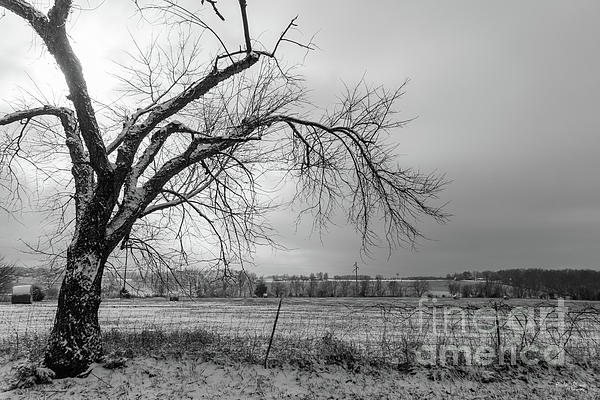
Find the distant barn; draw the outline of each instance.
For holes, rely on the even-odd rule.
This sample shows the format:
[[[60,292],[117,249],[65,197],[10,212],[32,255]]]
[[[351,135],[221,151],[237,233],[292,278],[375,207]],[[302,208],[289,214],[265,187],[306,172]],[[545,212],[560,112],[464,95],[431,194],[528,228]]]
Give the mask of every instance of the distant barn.
[[[11,300],[11,304],[32,304],[32,285],[19,285],[13,287],[13,290]]]

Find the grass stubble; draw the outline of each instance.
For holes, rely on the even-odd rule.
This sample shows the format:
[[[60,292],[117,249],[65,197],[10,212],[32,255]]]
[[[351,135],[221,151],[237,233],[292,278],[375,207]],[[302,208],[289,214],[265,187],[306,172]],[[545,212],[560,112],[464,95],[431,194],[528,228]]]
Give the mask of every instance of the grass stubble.
[[[408,340],[374,351],[338,338],[335,332],[329,332],[319,338],[307,339],[300,337],[275,337],[265,369],[264,359],[269,338],[258,336],[228,335],[200,329],[167,331],[158,326],[134,332],[108,330],[103,333],[103,342],[106,355],[102,363],[94,364],[81,377],[52,381],[52,372],[41,366],[46,339],[45,335],[31,334],[0,344],[0,359],[4,365],[0,371],[5,391],[0,398],[23,399],[72,398],[249,398],[295,398],[299,399],[338,398],[447,398],[460,397],[466,399],[485,398],[536,399],[569,398],[600,399],[600,362],[573,359],[561,366],[551,366],[542,361],[534,365],[506,365],[473,366],[463,362],[452,365],[419,365],[411,355],[418,344]]]

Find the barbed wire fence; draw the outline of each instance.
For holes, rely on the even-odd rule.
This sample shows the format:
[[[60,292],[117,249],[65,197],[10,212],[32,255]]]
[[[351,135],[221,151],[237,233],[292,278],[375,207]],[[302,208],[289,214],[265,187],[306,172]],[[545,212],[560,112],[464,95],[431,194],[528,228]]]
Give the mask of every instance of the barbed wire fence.
[[[425,352],[434,354],[433,362],[445,362],[446,352],[466,351],[461,357],[472,357],[481,349],[519,358],[525,352],[553,353],[556,358],[558,349],[571,361],[584,362],[600,356],[600,308],[593,304],[562,304],[555,302],[532,303],[528,302],[522,304],[502,301],[456,302],[438,302],[434,299],[422,299],[418,301],[370,300],[302,299],[291,298],[284,300],[275,332],[274,342],[314,344],[315,346],[326,338],[375,359],[390,363],[421,362]],[[121,334],[133,334],[150,331],[173,332],[200,330],[227,338],[242,339],[252,343],[257,352],[264,351],[272,332],[277,305],[276,299],[230,299],[169,302],[160,302],[138,299],[125,301],[104,301],[98,313],[103,332],[117,332]],[[44,302],[31,305],[0,305],[0,344],[6,348],[18,348],[26,337],[44,337],[51,329],[57,304]]]

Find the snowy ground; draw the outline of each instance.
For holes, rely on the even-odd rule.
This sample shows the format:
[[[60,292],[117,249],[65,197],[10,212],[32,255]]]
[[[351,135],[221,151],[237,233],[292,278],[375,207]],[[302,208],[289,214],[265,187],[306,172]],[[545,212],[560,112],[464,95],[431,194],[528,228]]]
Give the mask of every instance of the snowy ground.
[[[462,375],[452,370],[418,370],[400,372],[387,370],[363,373],[354,373],[338,367],[330,367],[309,371],[289,367],[269,369],[247,364],[218,364],[193,360],[170,360],[147,358],[136,358],[127,362],[127,366],[122,369],[108,370],[100,366],[96,367],[88,377],[66,379],[28,389],[23,389],[0,393],[0,399],[214,399],[435,399],[600,399],[600,381],[597,370],[574,367],[548,371],[515,370],[500,372],[491,370],[478,370],[462,371]],[[0,366],[0,372],[6,374],[10,369],[11,363]]]

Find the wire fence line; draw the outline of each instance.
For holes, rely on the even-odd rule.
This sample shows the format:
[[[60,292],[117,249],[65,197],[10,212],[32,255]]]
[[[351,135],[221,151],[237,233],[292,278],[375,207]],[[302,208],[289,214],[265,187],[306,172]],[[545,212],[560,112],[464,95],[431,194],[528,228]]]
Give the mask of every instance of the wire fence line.
[[[376,356],[387,358],[393,355],[409,359],[411,353],[423,346],[490,346],[498,349],[512,345],[519,351],[529,346],[559,346],[576,359],[594,358],[600,356],[600,308],[598,304],[573,302],[563,303],[552,302],[471,300],[442,302],[434,299],[406,300],[376,298],[372,299],[301,299],[291,298],[284,300],[277,326],[275,337],[299,340],[319,340],[328,335]],[[99,319],[103,331],[115,330],[121,332],[201,330],[232,337],[257,338],[268,338],[271,334],[277,306],[277,299],[207,299],[190,301],[170,302],[163,300],[133,299],[103,301],[99,311]],[[6,346],[28,335],[46,335],[51,330],[57,303],[43,302],[30,305],[16,305],[0,304],[0,342]]]

